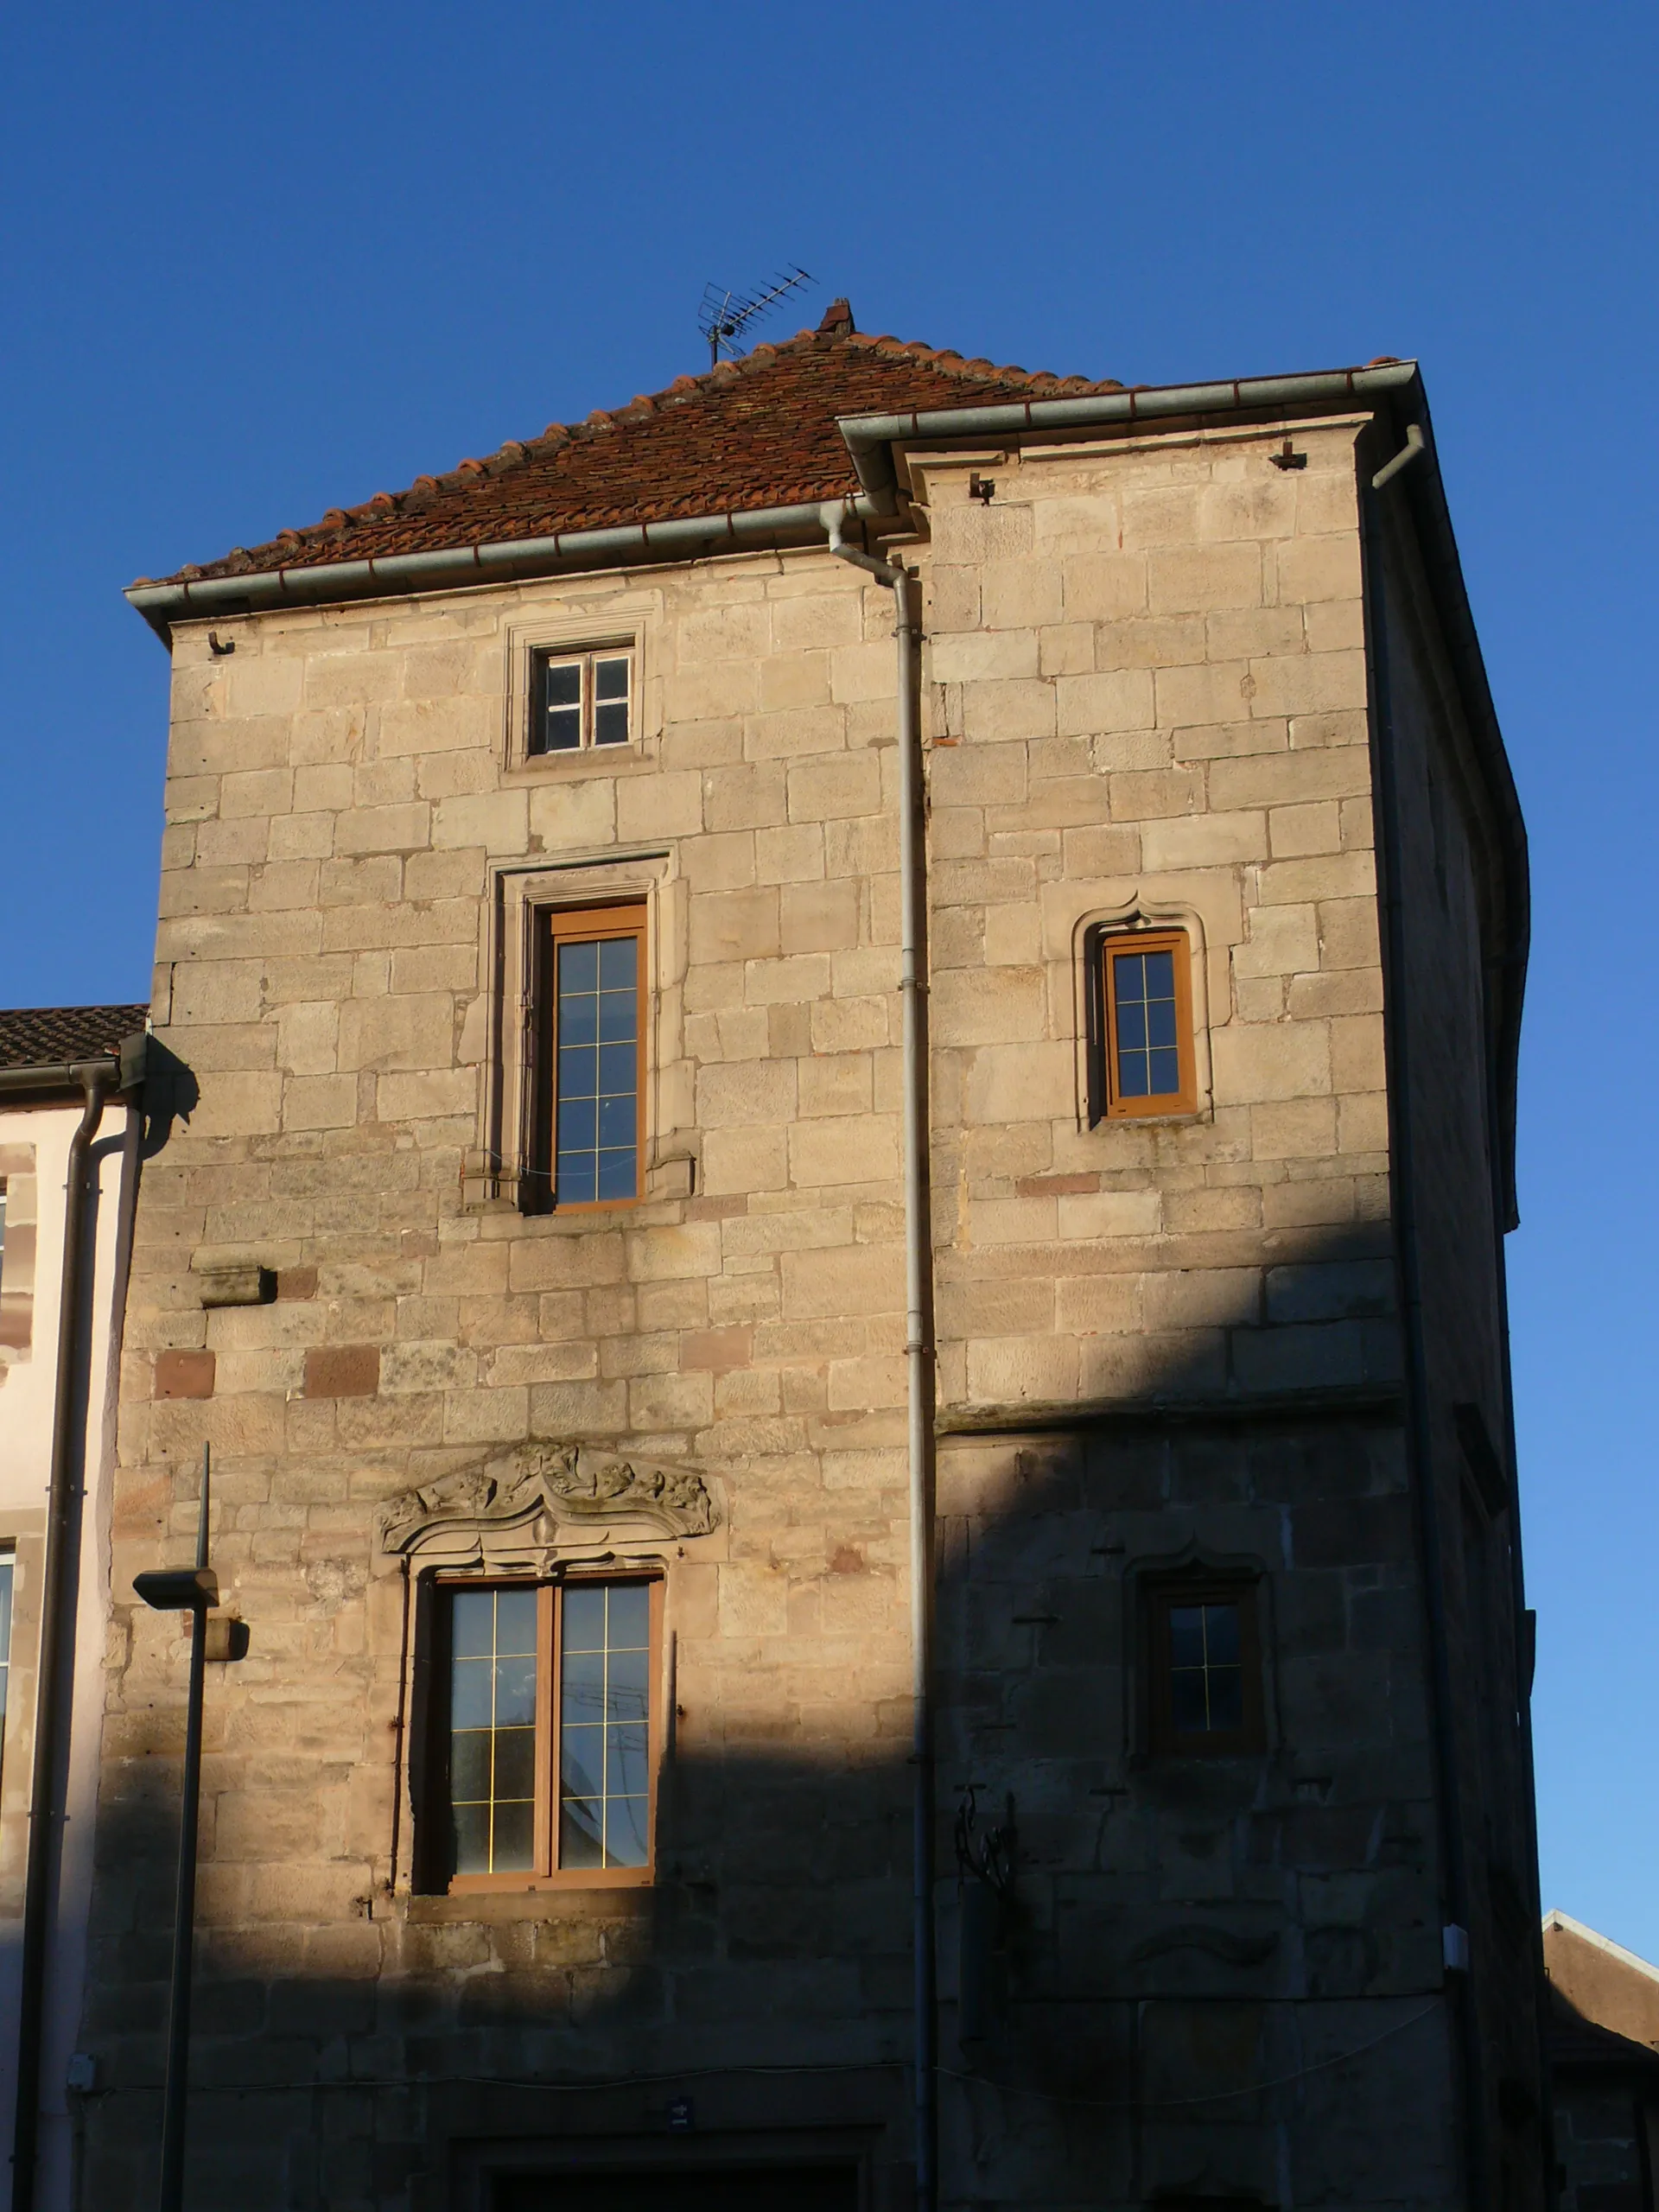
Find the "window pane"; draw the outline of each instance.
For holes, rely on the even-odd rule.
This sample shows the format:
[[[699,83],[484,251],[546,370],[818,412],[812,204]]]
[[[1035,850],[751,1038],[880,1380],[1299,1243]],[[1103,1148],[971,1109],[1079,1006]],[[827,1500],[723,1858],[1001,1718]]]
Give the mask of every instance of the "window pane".
[[[629,660],[625,657],[597,659],[594,664],[595,695],[599,701],[626,701],[629,692]]]
[[[498,1802],[494,1815],[491,1872],[528,1872],[533,1871],[534,1807],[531,1802],[501,1804]]]
[[[561,1788],[574,1798],[597,1798],[601,1792],[603,1781],[604,1731],[601,1722],[566,1726],[562,1756]]]
[[[637,982],[637,938],[632,934],[623,938],[603,942],[596,948],[599,957],[599,988],[603,990],[633,990]]]
[[[600,1096],[605,1100],[625,1099],[631,1103],[635,1091],[635,1047],[631,1040],[626,1043],[603,1044],[597,1048],[597,1087]]]
[[[459,1874],[489,1873],[489,1852],[490,1809],[486,1802],[455,1806],[453,1812],[454,1871]]]
[[[607,1796],[641,1795],[645,1790],[647,1777],[645,1727],[639,1725],[607,1726],[605,1782]]]
[[[642,1866],[647,1863],[648,1796],[643,1795],[610,1801],[607,1808],[607,1843],[609,1863],[615,1866]]]
[[[1238,1606],[1230,1603],[1205,1606],[1205,1633],[1207,1663],[1211,1667],[1237,1663],[1240,1657],[1240,1617]]]
[[[533,1801],[535,1788],[535,1731],[533,1727],[504,1728],[496,1732],[493,1790],[498,1801],[514,1800]]]
[[[540,711],[532,720],[529,749],[534,753],[578,749],[582,734],[582,669],[580,662],[547,662],[541,671]]]
[[[602,1586],[585,1585],[569,1587],[563,1595],[563,1640],[565,1651],[601,1651],[605,1649],[606,1591]]]
[[[636,935],[558,947],[555,1027],[558,1045],[555,1198],[565,1205],[630,1198],[638,1196],[639,1046],[637,983],[639,945]]]
[[[492,1732],[486,1727],[455,1729],[451,1737],[450,1770],[451,1796],[455,1803],[486,1802],[490,1794]]]
[[[637,1152],[631,1147],[624,1151],[601,1151],[597,1155],[597,1170],[594,1190],[595,1198],[604,1201],[616,1201],[633,1198],[637,1193]]]
[[[492,1655],[494,1593],[491,1591],[456,1592],[451,1600],[452,1649],[456,1658]]]
[[[499,1658],[495,1664],[495,1704],[493,1724],[499,1728],[533,1724],[535,1710],[535,1684],[536,1665],[534,1656]]]
[[[1203,1608],[1196,1606],[1171,1606],[1169,1615],[1171,1662],[1177,1669],[1202,1667],[1205,1655]]]
[[[1211,1668],[1209,1674],[1209,1728],[1216,1732],[1236,1732],[1243,1728],[1243,1670],[1236,1667]]]
[[[601,1807],[599,1801],[566,1798],[561,1806],[559,1863],[562,1869],[594,1868],[603,1864],[601,1834]]]
[[[452,1670],[451,1726],[455,1729],[489,1728],[492,1719],[491,1663],[488,1660],[455,1660]]]
[[[1202,1669],[1178,1669],[1173,1674],[1171,1690],[1171,1720],[1173,1730],[1181,1734],[1202,1733],[1206,1730],[1207,1723],[1204,1673]]]
[[[563,1594],[560,1783],[561,1795],[560,1865],[635,1866],[646,1864],[649,1792],[649,1591],[639,1583],[569,1587]]]
[[[599,746],[626,744],[629,738],[627,706],[612,703],[596,707],[594,719],[594,743]]]
[[[573,992],[590,992],[598,988],[599,946],[594,942],[565,944],[560,948],[561,982],[563,987]]]
[[[496,1593],[496,1628],[495,1649],[498,1656],[510,1653],[534,1655],[537,1648],[537,1595],[532,1588],[505,1590]]]
[[[613,1649],[645,1650],[649,1643],[650,1586],[639,1582],[613,1586],[607,1594],[610,1645]]]
[[[563,1675],[563,1705],[567,1719],[571,1724],[600,1723],[605,1718],[605,1683],[606,1656],[604,1651],[570,1651],[566,1649]]]

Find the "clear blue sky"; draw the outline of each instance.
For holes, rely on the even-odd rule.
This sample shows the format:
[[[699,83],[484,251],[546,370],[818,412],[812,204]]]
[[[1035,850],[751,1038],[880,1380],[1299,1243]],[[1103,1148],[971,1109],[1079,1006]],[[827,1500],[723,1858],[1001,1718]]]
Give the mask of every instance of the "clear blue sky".
[[[743,284],[798,261],[823,282],[783,335],[844,290],[862,326],[1033,367],[1153,383],[1344,365],[1389,353],[1422,359],[1472,600],[1531,830],[1536,922],[1522,1073],[1522,1230],[1510,1243],[1530,1586],[1541,1618],[1536,1709],[1545,1898],[1659,1960],[1658,1534],[1649,1408],[1656,1227],[1655,1019],[1647,942],[1656,807],[1654,571],[1657,10],[1650,5],[1162,0],[1158,7],[718,4],[334,4],[122,6],[11,9],[0,49],[3,480],[0,1005],[143,997],[149,986],[165,713],[165,655],[118,594],[124,582],[245,543],[702,366],[693,315],[706,279]]]

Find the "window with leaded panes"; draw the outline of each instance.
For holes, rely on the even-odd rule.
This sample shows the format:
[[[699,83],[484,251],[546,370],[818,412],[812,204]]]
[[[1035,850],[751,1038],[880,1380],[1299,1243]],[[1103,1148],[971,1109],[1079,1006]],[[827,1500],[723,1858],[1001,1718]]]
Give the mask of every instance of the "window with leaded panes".
[[[646,1880],[652,1865],[661,1584],[645,1578],[571,1578],[561,1582],[441,1585],[436,1594],[440,1720],[435,1743],[436,1777],[423,1855],[435,1887],[460,1890]]]
[[[538,1174],[534,1203],[563,1211],[634,1203],[642,1194],[644,1073],[646,996],[645,911],[641,906],[572,912],[554,911],[548,915],[536,1018],[538,1039]]]
[[[1095,940],[1094,997],[1096,1001],[1098,1063],[1094,1081],[1101,1110],[1108,1119],[1191,1112],[1197,1105],[1191,1005],[1191,950],[1186,934],[1180,931],[1102,932]]]
[[[1154,1751],[1235,1753],[1260,1750],[1263,1740],[1263,1706],[1255,1585],[1243,1580],[1208,1583],[1187,1579],[1153,1586],[1147,1595],[1149,1741]]]

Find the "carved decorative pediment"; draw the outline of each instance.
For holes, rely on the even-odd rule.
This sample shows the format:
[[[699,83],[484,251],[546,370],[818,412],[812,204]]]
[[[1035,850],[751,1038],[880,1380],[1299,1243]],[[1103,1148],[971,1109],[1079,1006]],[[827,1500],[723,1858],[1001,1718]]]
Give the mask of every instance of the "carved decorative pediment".
[[[467,1563],[511,1552],[533,1553],[555,1544],[561,1527],[578,1529],[588,1541],[608,1528],[645,1529],[675,1537],[709,1534],[719,1518],[715,1500],[701,1473],[682,1465],[628,1458],[586,1444],[535,1440],[476,1468],[460,1470],[393,1497],[379,1508],[376,1527],[381,1550],[394,1554],[434,1550],[452,1564]]]

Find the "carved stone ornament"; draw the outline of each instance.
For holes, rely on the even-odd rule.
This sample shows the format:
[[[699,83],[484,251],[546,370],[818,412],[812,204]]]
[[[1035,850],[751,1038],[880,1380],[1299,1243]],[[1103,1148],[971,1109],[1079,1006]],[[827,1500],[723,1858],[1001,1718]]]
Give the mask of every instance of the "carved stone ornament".
[[[556,1541],[560,1528],[575,1529],[587,1542],[613,1528],[625,1534],[630,1525],[674,1537],[709,1534],[719,1518],[716,1503],[700,1472],[672,1463],[631,1459],[587,1444],[536,1441],[476,1467],[446,1475],[385,1502],[376,1517],[379,1547],[387,1554],[436,1553],[448,1563],[461,1564],[543,1553]]]

